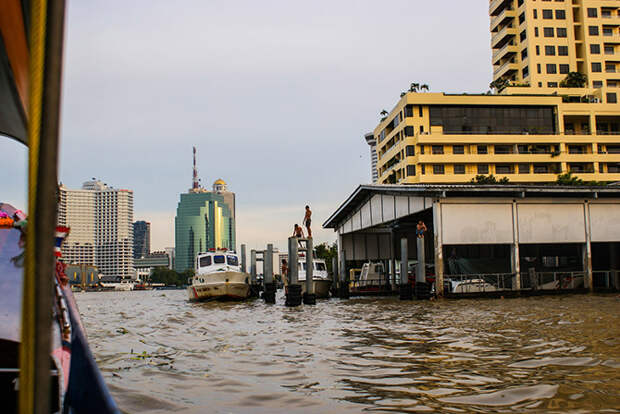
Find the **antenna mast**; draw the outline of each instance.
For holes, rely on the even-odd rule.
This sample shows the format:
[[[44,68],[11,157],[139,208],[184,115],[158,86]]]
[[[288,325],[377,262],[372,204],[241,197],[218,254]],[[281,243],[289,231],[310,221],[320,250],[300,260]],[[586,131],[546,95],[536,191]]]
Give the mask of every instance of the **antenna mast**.
[[[193,146],[193,173],[192,190],[196,191],[200,188],[198,177],[198,173],[196,165],[196,148],[197,147]]]

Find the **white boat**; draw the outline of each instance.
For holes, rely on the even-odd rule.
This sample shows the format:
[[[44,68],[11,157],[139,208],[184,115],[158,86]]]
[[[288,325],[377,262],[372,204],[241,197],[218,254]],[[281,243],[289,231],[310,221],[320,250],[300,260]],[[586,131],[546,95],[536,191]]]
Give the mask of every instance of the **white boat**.
[[[357,292],[367,292],[380,291],[385,289],[385,285],[388,283],[386,272],[382,263],[367,262],[362,266],[361,270],[352,273],[352,277],[350,283],[350,290]]]
[[[333,279],[329,278],[325,261],[322,259],[313,258],[313,290],[317,298],[328,298]],[[305,257],[300,257],[298,281],[302,286],[302,293],[305,293],[306,289],[306,266]]]
[[[123,279],[120,277],[109,277],[103,276],[100,281],[100,285],[104,288],[117,291],[132,291],[134,288],[135,281],[130,279]]]
[[[471,293],[490,292],[494,292],[498,290],[497,287],[487,282],[484,279],[479,278],[475,279],[468,279],[456,281],[457,280],[450,280],[451,286],[451,293]]]
[[[228,299],[237,300],[242,300],[248,298],[250,294],[250,275],[241,271],[238,255],[233,251],[229,251],[222,249],[198,254],[196,258],[195,271],[195,275],[189,279],[188,296],[190,301],[196,301],[216,299],[224,300]]]

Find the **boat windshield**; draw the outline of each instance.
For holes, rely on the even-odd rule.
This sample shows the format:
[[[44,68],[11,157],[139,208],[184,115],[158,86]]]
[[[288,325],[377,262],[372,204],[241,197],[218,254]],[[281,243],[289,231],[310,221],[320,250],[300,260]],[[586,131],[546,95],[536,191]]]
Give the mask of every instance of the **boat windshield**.
[[[215,264],[221,264],[225,263],[225,256],[223,255],[216,255],[212,257]]]
[[[325,263],[319,262],[317,262],[316,265],[316,269],[319,271],[324,271],[326,270],[326,266]]]
[[[201,257],[199,261],[200,267],[206,267],[211,265],[212,259],[211,261],[211,256],[203,256],[205,257]]]
[[[233,266],[238,266],[238,257],[233,255],[228,255],[227,257],[227,261],[228,265]]]

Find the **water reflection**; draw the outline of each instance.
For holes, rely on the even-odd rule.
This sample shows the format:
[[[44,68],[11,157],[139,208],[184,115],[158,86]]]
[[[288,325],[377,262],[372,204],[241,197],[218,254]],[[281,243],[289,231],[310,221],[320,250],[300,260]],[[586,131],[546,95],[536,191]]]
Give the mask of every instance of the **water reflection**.
[[[313,307],[288,308],[255,302],[188,304],[183,291],[149,292],[88,293],[76,295],[92,345],[105,376],[121,407],[130,412],[164,412],[177,409],[186,412],[251,412],[263,413],[359,412],[363,410],[382,412],[450,411],[455,412],[524,412],[580,410],[598,411],[620,407],[620,299],[616,296],[573,296],[494,300],[472,300],[429,302],[401,302],[396,299],[362,299],[322,301]]]

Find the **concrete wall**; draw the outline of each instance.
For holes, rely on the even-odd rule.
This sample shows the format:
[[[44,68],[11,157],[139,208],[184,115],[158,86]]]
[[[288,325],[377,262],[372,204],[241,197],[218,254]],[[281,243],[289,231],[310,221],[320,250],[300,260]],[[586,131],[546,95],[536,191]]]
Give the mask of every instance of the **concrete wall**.
[[[512,204],[475,204],[445,204],[441,205],[442,217],[443,244],[508,244],[513,242]]]
[[[620,205],[616,204],[590,203],[589,208],[590,212],[591,240],[594,242],[612,242],[619,241],[620,237]]]

